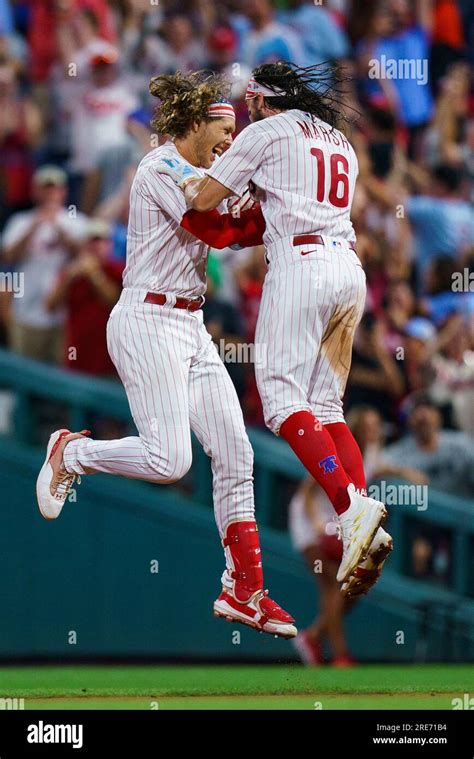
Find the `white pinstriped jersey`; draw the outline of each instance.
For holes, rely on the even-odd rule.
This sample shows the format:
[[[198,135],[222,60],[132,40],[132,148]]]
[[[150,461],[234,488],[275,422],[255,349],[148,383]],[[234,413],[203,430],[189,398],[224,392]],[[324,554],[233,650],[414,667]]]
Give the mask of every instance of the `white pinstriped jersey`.
[[[357,158],[351,145],[343,134],[319,119],[295,108],[251,124],[240,133],[231,147],[206,173],[238,194],[250,179],[261,190],[258,194],[266,224],[264,243],[268,245],[280,238],[305,233],[318,233],[355,242],[355,234],[349,217],[358,170]]]
[[[145,155],[138,169],[131,190],[131,203],[124,289],[110,316],[107,327],[107,341],[109,352],[126,391],[133,418],[139,434],[113,440],[94,440],[82,438],[68,450],[65,464],[72,473],[103,472],[165,484],[175,483],[186,474],[192,462],[191,428],[212,460],[214,510],[221,540],[230,522],[255,519],[253,484],[253,452],[246,433],[242,412],[234,385],[204,324],[202,310],[191,311],[173,308],[173,299],[163,306],[145,302],[146,290],[187,297],[204,293],[206,285],[205,271],[208,247],[179,226],[186,208],[184,194],[168,176],[156,172],[157,161],[165,156],[176,157],[180,154],[171,142]],[[229,561],[226,568],[229,575],[233,568]]]
[[[177,296],[192,297],[204,294],[206,287],[206,267],[209,247],[179,226],[186,209],[186,204],[183,191],[175,185],[172,179],[156,170],[156,164],[162,157],[181,157],[172,141],[146,154],[140,163],[131,188],[129,221],[127,236],[127,261],[123,279],[124,288],[144,288],[157,292],[173,294]],[[204,176],[203,172],[196,170]]]

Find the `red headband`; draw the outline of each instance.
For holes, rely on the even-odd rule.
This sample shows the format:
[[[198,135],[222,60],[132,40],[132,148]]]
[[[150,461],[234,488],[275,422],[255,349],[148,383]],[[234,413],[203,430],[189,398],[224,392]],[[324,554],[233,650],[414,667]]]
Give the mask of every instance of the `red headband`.
[[[226,102],[217,102],[210,105],[208,111],[208,117],[216,118],[231,117],[235,118],[235,112],[233,107],[230,103]]]

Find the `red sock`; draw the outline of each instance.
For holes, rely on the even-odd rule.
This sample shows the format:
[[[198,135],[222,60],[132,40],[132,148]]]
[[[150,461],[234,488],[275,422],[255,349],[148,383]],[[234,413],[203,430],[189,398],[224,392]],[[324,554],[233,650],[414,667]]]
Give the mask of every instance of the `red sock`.
[[[361,492],[366,491],[367,487],[362,454],[360,448],[346,423],[339,422],[325,425],[325,429],[329,432],[335,444],[339,458],[348,476],[355,486]]]
[[[293,414],[281,425],[280,436],[286,440],[305,467],[324,490],[338,514],[345,512],[350,504],[347,488],[351,481],[344,469],[338,454],[334,441],[329,433],[313,414],[307,411],[301,411]]]

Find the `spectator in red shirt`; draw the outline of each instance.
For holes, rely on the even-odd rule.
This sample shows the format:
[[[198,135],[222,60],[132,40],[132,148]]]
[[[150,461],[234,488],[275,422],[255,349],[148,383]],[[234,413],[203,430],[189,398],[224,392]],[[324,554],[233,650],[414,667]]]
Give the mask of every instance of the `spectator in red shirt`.
[[[111,240],[110,229],[107,223],[98,219],[92,219],[89,223],[84,244],[77,258],[65,268],[47,302],[47,308],[53,311],[62,307],[66,308],[66,318],[64,366],[69,369],[103,377],[115,377],[115,369],[108,353],[106,341],[106,325],[111,311],[120,296],[123,264],[109,259]]]

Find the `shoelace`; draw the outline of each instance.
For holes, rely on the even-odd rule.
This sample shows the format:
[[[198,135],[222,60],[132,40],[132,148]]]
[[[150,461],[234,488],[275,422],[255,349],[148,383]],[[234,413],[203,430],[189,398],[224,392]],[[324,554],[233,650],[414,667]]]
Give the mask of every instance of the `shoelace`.
[[[341,516],[335,518],[336,532],[338,539],[344,541],[345,539],[350,541],[355,533],[357,533],[360,525],[353,522],[347,523],[349,524],[344,523]]]
[[[353,524],[344,524],[341,517],[336,517],[336,532],[338,540],[342,540],[343,543],[345,538],[346,540],[350,540],[352,536],[352,532]]]
[[[60,472],[55,479],[53,486],[54,488],[54,496],[56,499],[64,501],[66,498],[76,479],[76,475],[70,473],[64,470],[61,474]],[[80,476],[77,476],[77,481],[79,485],[81,481]]]

